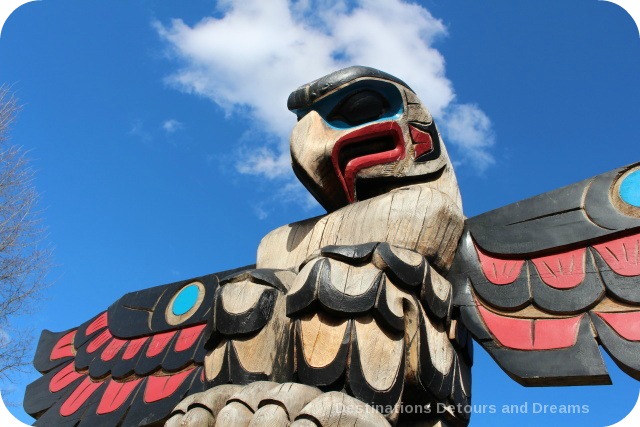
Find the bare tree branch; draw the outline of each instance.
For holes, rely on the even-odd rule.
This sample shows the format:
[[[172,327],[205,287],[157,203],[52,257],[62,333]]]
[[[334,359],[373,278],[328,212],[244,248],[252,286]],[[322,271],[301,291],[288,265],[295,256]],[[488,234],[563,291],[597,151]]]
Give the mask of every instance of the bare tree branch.
[[[19,110],[17,102],[7,86],[0,86],[0,381],[12,381],[13,374],[24,369],[30,362],[27,358],[32,342],[32,334],[28,331],[17,330],[10,322],[15,316],[28,313],[46,282],[46,276],[49,265],[50,251],[44,244],[45,232],[36,209],[38,195],[33,185],[34,175],[25,152],[21,147],[10,145],[8,135],[9,128]]]

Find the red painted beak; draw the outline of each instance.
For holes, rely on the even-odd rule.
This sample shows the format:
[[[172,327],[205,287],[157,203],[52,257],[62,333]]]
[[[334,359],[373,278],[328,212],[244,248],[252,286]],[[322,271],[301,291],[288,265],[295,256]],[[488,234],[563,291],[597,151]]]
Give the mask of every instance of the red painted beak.
[[[363,169],[400,160],[405,157],[405,144],[401,128],[396,121],[386,121],[388,122],[375,123],[356,130],[342,137],[336,142],[331,155],[333,166],[336,174],[350,203],[356,202],[355,183],[357,173]]]

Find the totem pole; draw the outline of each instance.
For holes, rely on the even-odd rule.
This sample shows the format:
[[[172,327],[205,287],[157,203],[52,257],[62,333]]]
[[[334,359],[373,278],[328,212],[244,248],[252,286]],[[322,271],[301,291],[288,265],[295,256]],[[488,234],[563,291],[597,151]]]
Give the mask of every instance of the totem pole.
[[[211,426],[279,425],[308,426],[396,425],[463,426],[468,425],[474,338],[514,380],[524,385],[557,385],[610,384],[598,345],[602,346],[626,373],[640,379],[640,167],[638,163],[468,219],[464,215],[453,167],[432,116],[408,85],[394,76],[372,68],[356,66],[337,71],[296,89],[289,97],[288,107],[299,118],[290,138],[293,172],[328,214],[279,227],[263,237],[254,265],[130,293],[78,328],[58,333],[43,331],[33,365],[44,375],[27,388],[24,409],[37,419],[36,425],[125,426]],[[405,405],[415,405],[425,411],[402,411]]]

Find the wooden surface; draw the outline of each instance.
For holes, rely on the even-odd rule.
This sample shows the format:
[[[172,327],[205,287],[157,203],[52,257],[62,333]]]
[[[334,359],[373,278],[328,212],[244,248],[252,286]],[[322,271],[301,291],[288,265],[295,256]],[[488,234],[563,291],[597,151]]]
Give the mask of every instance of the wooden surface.
[[[451,198],[425,184],[420,184],[401,188],[379,197],[347,206],[325,216],[283,226],[273,231],[263,238],[258,249],[257,266],[261,268],[296,269],[311,255],[324,247],[332,245],[353,245],[372,242],[386,242],[398,247],[412,250],[427,257],[432,264],[438,268],[446,271],[452,262],[463,225],[462,211]]]
[[[331,73],[292,92],[287,106],[299,117],[291,137],[292,166],[302,183],[329,213],[283,226],[264,236],[257,250],[257,265],[126,294],[106,311],[77,328],[60,333],[43,332],[33,364],[44,375],[28,387],[24,407],[42,425],[159,425],[169,417],[168,426],[467,426],[470,415],[461,409],[471,402],[472,337],[478,340],[511,377],[525,385],[606,384],[609,380],[599,349],[602,344],[622,370],[640,379],[640,208],[638,163],[466,220],[452,164],[432,116],[406,83],[379,70],[357,66]],[[401,405],[414,405],[431,410],[430,415],[404,412]],[[444,404],[447,411],[432,413]]]

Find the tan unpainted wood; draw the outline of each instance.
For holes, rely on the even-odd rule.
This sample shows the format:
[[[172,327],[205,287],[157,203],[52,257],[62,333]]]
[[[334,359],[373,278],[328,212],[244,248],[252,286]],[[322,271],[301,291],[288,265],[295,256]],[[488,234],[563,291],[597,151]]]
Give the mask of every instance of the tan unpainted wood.
[[[236,385],[221,385],[200,393],[189,396],[181,401],[172,412],[171,416],[165,425],[167,427],[192,427],[213,426],[215,423],[215,419],[220,410],[225,406],[229,397],[242,389],[242,386]]]
[[[279,270],[274,272],[274,275],[280,280],[288,291],[291,287],[295,279],[296,275],[296,273],[292,271],[288,270]]]
[[[419,237],[423,229],[425,215],[432,215],[436,212],[429,212],[433,205],[432,200],[434,196],[434,191],[430,188],[423,185],[402,187],[394,191],[391,199],[389,215],[385,222],[378,224],[372,224],[372,226],[381,227],[386,231],[386,236],[382,241],[390,243],[395,246],[395,242],[403,243],[397,246],[408,249],[422,251],[426,250],[426,246],[424,242],[420,242]]]
[[[256,305],[256,304],[264,292],[272,288],[245,280],[240,282],[228,283],[222,286],[219,297],[222,298],[222,306],[227,313],[236,314],[244,313]]]
[[[278,292],[278,296],[275,302],[271,318],[265,326],[255,335],[248,337],[240,337],[231,339],[231,344],[235,350],[240,363],[245,370],[255,373],[262,373],[270,377],[275,371],[279,373],[278,367],[284,365],[288,353],[287,348],[289,344],[290,336],[289,329],[290,321],[286,314],[286,300],[284,295]]]
[[[377,279],[382,272],[372,264],[366,264],[363,266],[354,266],[332,259],[327,259],[330,266],[330,275],[331,285],[337,290],[347,295],[354,296],[363,294],[377,283]]]
[[[452,367],[455,351],[451,343],[446,329],[444,325],[433,321],[429,318],[421,307],[419,307],[421,319],[425,326],[427,337],[428,350],[433,365],[438,371],[444,375],[448,374]]]
[[[257,381],[243,387],[238,391],[228,398],[228,402],[237,401],[241,402],[254,412],[259,408],[259,404],[268,393],[274,388],[279,386],[278,383],[270,381]]]
[[[198,423],[206,427],[214,426],[215,418],[211,412],[202,408],[198,408],[202,411],[206,412],[205,414],[189,412],[189,407],[198,397],[199,393],[187,397],[180,402],[174,409],[170,415],[169,419],[165,422],[165,427],[175,427],[196,426]]]
[[[334,427],[390,427],[389,423],[381,413],[377,411],[372,407],[352,397],[340,392],[330,392],[321,395],[305,406],[296,420],[292,423],[292,427],[297,427],[311,425],[301,417],[307,417],[313,419],[321,426]]]
[[[310,402],[323,393],[318,388],[302,384],[289,382],[277,386],[266,393],[259,405],[262,409],[263,405],[276,406],[281,407],[286,409],[286,414],[288,415],[289,421],[293,421],[303,408]]]
[[[404,317],[404,305],[406,301],[411,300],[411,296],[406,292],[397,287],[385,274],[383,279],[385,283],[385,293],[382,297],[386,298],[387,304],[391,312],[398,317]]]
[[[221,385],[201,393],[194,403],[200,403],[212,410],[213,414],[217,414],[231,396],[241,391],[243,387],[239,385],[225,384],[226,385]]]
[[[459,320],[457,319],[452,319],[449,325],[448,332],[448,336],[451,341],[455,340],[458,330],[458,324]]]
[[[208,352],[205,357],[204,362],[205,375],[208,380],[212,380],[219,375],[223,365],[225,357],[227,344],[227,340],[221,340],[214,349]]]
[[[165,423],[165,427],[213,427],[215,424],[215,418],[211,412],[203,407],[198,406],[192,408],[184,415],[179,415],[177,414],[173,416]]]
[[[318,427],[318,425],[315,421],[315,420],[303,418],[301,418],[297,420],[290,426],[301,427]]]
[[[420,266],[423,261],[422,255],[410,250],[405,249],[393,246],[390,246],[390,251],[399,259],[406,264],[416,267]]]
[[[435,269],[431,269],[430,274],[431,279],[431,283],[424,286],[429,286],[433,289],[434,293],[441,301],[445,301],[450,295],[452,291],[452,288],[450,282],[440,275]]]
[[[289,295],[293,295],[304,287],[314,266],[320,259],[313,259],[306,263],[302,268],[295,278],[294,282],[288,292]]]
[[[418,379],[420,366],[420,336],[419,332],[420,316],[420,310],[419,303],[415,297],[408,297],[403,302],[403,306],[405,330],[404,338],[405,350],[405,377],[406,383],[414,385],[417,388],[421,389],[419,377]]]
[[[237,401],[229,402],[225,407],[223,407],[216,418],[216,427],[228,427],[232,426],[237,427],[241,427],[248,426],[253,416],[253,412],[243,404]]]
[[[462,388],[462,390],[466,396],[471,396],[471,373],[470,368],[467,364],[462,358],[458,358],[458,362],[460,366],[460,373]]]
[[[276,404],[270,404],[261,407],[256,412],[248,425],[250,427],[287,427],[291,424],[289,418],[284,408]]]
[[[528,306],[520,310],[514,311],[499,310],[487,304],[479,302],[477,303],[491,312],[502,316],[527,319],[556,319],[576,317],[576,313],[564,315],[555,313],[549,313],[540,309],[533,305]],[[640,305],[634,305],[613,299],[607,296],[605,296],[597,305],[589,310],[595,312],[629,312],[640,311]]]
[[[360,356],[360,361],[365,379],[374,389],[382,391],[389,389],[396,381],[404,379],[404,372],[400,371],[402,360],[404,356],[403,352],[404,342],[402,334],[394,334],[384,331],[372,316],[368,315],[359,318],[354,321],[355,327],[355,335],[357,340]]]
[[[415,251],[427,257],[432,264],[446,271],[451,264],[457,243],[461,235],[463,226],[463,217],[460,208],[448,197],[425,184],[418,184],[394,190],[384,195],[347,206],[327,215],[307,220],[301,227],[293,224],[278,228],[264,237],[258,249],[257,264],[259,268],[276,268],[281,269],[298,268],[308,256],[323,247],[330,245],[349,245],[373,242],[386,242],[399,247]],[[453,240],[452,244],[443,246],[441,240]]]
[[[320,312],[307,315],[298,320],[300,328],[300,336],[296,338],[302,340],[303,357],[309,366],[316,368],[327,366],[334,360],[343,341],[348,324],[348,320],[334,317]]]
[[[640,305],[634,305],[615,300],[608,297],[606,297],[597,304],[591,311],[600,312],[623,312],[640,311]]]
[[[577,314],[565,315],[555,314],[546,312],[532,305],[528,306],[521,310],[513,311],[499,310],[493,307],[483,303],[479,302],[477,303],[489,311],[502,316],[518,318],[533,319],[554,318],[552,319],[575,317]]]
[[[190,405],[191,405],[200,397],[198,396],[202,393],[197,393],[186,397],[172,410],[172,414],[185,414],[187,411]]]
[[[408,103],[407,110],[407,120],[410,122],[417,122],[426,125],[430,124],[434,121],[429,111],[422,107],[422,105],[418,97],[413,93],[411,91],[405,90],[405,95]]]
[[[347,202],[340,182],[333,168],[331,160],[331,151],[336,141],[352,130],[337,130],[328,126],[316,111],[311,111],[296,124],[291,134],[290,145],[292,160],[298,167],[302,168],[319,189],[321,193],[333,200],[341,200]]]
[[[259,403],[265,394],[271,389],[278,386],[277,383],[262,381],[243,386],[233,385],[222,385],[198,394],[193,398],[186,398],[176,409],[183,410],[185,403],[189,405],[187,413],[181,420],[175,419],[180,422],[176,426],[188,425],[192,426],[213,425],[211,419],[215,420],[215,425],[220,427],[237,426],[246,426],[253,422],[254,414],[258,409]],[[202,418],[202,406],[208,408],[212,416],[208,418]],[[195,416],[196,423],[190,423],[191,415]],[[201,420],[208,424],[197,424]]]

